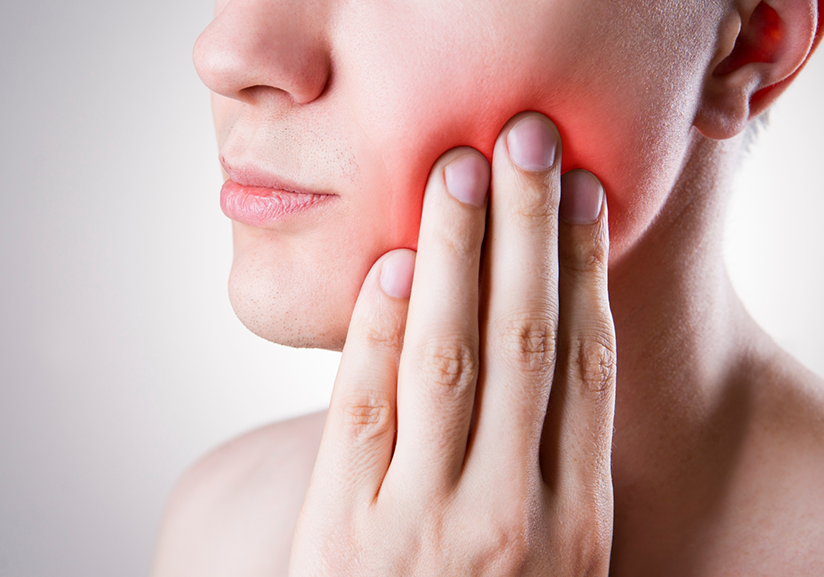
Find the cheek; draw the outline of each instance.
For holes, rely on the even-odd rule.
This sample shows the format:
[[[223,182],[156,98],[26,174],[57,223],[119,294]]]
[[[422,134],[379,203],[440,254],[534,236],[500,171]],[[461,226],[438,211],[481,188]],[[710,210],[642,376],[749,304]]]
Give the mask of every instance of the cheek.
[[[601,178],[609,198],[613,248],[617,252],[637,239],[654,216],[673,184],[689,137],[694,103],[683,97],[694,88],[675,70],[654,70],[655,62],[648,53],[630,70],[624,60],[645,53],[627,54],[581,24],[565,26],[547,33],[559,39],[551,46],[535,39],[527,44],[533,49],[487,44],[488,49],[471,49],[442,40],[424,43],[390,28],[389,34],[372,36],[372,44],[363,47],[348,60],[354,64],[343,78],[345,97],[359,131],[355,137],[363,157],[371,151],[380,150],[364,168],[365,185],[372,190],[389,191],[392,200],[386,220],[400,226],[390,231],[397,246],[415,247],[423,193],[431,165],[446,151],[457,146],[472,146],[490,158],[499,131],[512,116],[524,110],[536,110],[549,116],[558,126],[563,139],[563,169],[586,168]],[[427,38],[444,38],[447,31],[433,31]],[[502,36],[513,37],[512,31],[501,31]],[[387,25],[374,26],[386,33]]]
[[[228,4],[230,0],[216,0],[215,3],[214,8],[213,17],[217,17]]]
[[[359,125],[369,127],[369,135],[359,139],[360,158],[368,157],[370,149],[382,152],[364,165],[365,189],[386,192],[391,201],[384,214],[374,216],[397,227],[389,231],[396,245],[415,249],[424,190],[432,165],[446,151],[459,146],[475,147],[490,160],[499,131],[511,117],[524,110],[536,110],[550,117],[557,124],[563,140],[563,171],[585,167],[601,179],[609,195],[611,213],[616,232],[623,234],[640,226],[635,220],[648,220],[655,207],[650,198],[651,191],[666,188],[678,163],[667,162],[667,150],[672,150],[672,139],[663,145],[659,134],[647,127],[660,121],[649,117],[643,122],[634,122],[635,110],[631,103],[612,100],[593,89],[577,97],[558,91],[548,94],[537,86],[523,90],[529,80],[501,72],[501,80],[480,89],[472,84],[457,82],[454,74],[430,74],[423,78],[404,78],[393,97],[384,101],[364,101],[360,109],[365,112]]]

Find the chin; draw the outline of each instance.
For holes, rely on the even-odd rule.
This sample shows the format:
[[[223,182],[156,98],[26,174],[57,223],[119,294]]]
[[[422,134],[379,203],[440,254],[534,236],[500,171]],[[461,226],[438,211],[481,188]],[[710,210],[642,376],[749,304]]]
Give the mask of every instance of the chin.
[[[229,280],[229,297],[235,313],[241,322],[253,333],[271,342],[295,348],[316,348],[339,351],[343,348],[351,316],[363,278],[347,281],[338,276],[321,271],[296,267],[290,271],[279,267],[265,266],[264,261],[251,257],[235,258]]]

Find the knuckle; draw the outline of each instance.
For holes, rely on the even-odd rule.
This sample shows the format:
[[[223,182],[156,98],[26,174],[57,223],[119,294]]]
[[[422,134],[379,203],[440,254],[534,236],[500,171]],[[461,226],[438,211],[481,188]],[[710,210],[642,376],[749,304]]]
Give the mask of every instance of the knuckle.
[[[502,352],[509,361],[517,370],[531,374],[543,375],[551,373],[554,367],[556,356],[556,345],[555,324],[552,320],[554,315],[528,314],[508,318],[496,334],[500,334],[501,341],[500,346]]]
[[[605,395],[613,388],[616,377],[616,356],[614,340],[609,332],[603,330],[599,335],[578,340],[570,350],[572,357],[570,366],[578,368],[582,388],[585,393],[593,393],[599,395]]]
[[[574,538],[578,546],[579,559],[581,567],[589,567],[602,565],[608,558],[612,543],[613,524],[611,503],[607,504],[601,498],[588,502],[585,509],[582,513],[576,528]]]
[[[564,270],[571,273],[589,274],[606,272],[608,261],[608,246],[606,229],[599,223],[590,231],[581,231],[581,238],[572,239],[572,242],[559,242],[559,263]]]
[[[479,251],[483,236],[483,227],[474,226],[474,220],[467,215],[459,214],[449,218],[443,218],[438,224],[435,230],[435,238],[442,249],[452,256],[459,259],[466,259],[480,252]]]
[[[518,194],[513,195],[513,214],[521,224],[531,228],[537,227],[555,229],[557,225],[558,203],[557,195],[552,195],[546,181],[547,175],[534,175],[532,180],[521,184]]]
[[[486,552],[492,559],[484,565],[495,566],[503,569],[502,574],[508,575],[513,574],[523,574],[524,565],[530,554],[529,543],[526,537],[527,533],[522,526],[511,525],[503,527],[499,526],[490,532]]]
[[[612,547],[613,525],[613,505],[611,483],[606,483],[611,490],[606,490],[599,487],[592,487],[587,491],[579,491],[573,495],[567,494],[561,507],[570,521],[555,528],[562,547],[571,554],[566,559],[570,573],[578,575],[593,575],[604,574],[604,569],[608,564]]]
[[[496,568],[494,575],[522,575],[528,573],[527,567],[534,555],[535,543],[545,541],[546,537],[543,533],[544,524],[541,518],[543,508],[539,506],[541,489],[535,482],[525,486],[516,481],[515,488],[490,498],[490,507],[481,513],[478,526],[483,528],[476,541],[480,546],[476,556],[484,561],[476,564]]]
[[[403,345],[403,319],[399,319],[385,311],[372,314],[368,320],[362,328],[363,334],[363,338],[369,348],[374,349],[386,349],[400,351]]]
[[[375,391],[361,391],[348,397],[342,404],[342,410],[346,429],[355,439],[366,440],[380,436],[394,429],[394,417],[392,400],[386,395]]]
[[[574,546],[573,553],[568,559],[572,574],[581,575],[599,575],[606,574],[606,568],[608,567],[610,550],[612,546],[612,528],[611,523],[608,530],[600,530],[592,529],[585,531],[571,539],[569,543]]]
[[[428,343],[422,350],[420,366],[420,373],[425,383],[437,394],[459,395],[472,388],[477,377],[478,363],[476,348],[462,341]]]

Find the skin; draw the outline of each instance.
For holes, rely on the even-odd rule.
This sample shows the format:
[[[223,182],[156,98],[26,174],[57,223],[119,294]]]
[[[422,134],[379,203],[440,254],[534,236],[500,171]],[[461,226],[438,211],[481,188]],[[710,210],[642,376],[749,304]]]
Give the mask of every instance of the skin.
[[[235,257],[229,292],[238,316],[252,331],[274,342],[341,350],[353,305],[368,270],[381,254],[398,247],[416,248],[424,182],[435,160],[449,148],[472,145],[490,160],[493,144],[504,123],[521,110],[536,110],[555,118],[565,145],[564,170],[581,167],[598,173],[612,199],[613,262],[617,262],[637,242],[665,201],[690,142],[690,127],[698,107],[697,94],[713,52],[717,24],[705,11],[720,17],[720,4],[711,2],[689,8],[669,6],[679,17],[648,14],[645,2],[552,2],[348,3],[269,3],[240,1],[216,3],[217,18],[198,40],[194,62],[216,95],[213,102],[221,157],[229,164],[262,166],[316,190],[330,190],[340,195],[340,202],[321,220],[300,227],[280,226],[268,231],[235,225]],[[662,58],[647,47],[665,37],[673,52]],[[626,149],[645,151],[628,164],[623,156]],[[624,64],[629,56],[639,64],[630,68]],[[726,27],[736,20],[725,14]]]
[[[536,527],[581,526],[584,533],[550,531],[540,540],[516,547],[524,568],[492,553],[487,573],[576,573],[580,567],[552,565],[559,559],[580,559],[596,574],[622,575],[821,574],[824,569],[824,499],[818,486],[824,472],[824,384],[780,350],[749,318],[728,283],[720,251],[725,202],[743,131],[781,92],[807,60],[816,35],[816,2],[659,2],[653,12],[645,2],[412,2],[404,4],[237,0],[216,5],[216,19],[198,40],[194,58],[202,79],[215,93],[213,104],[222,160],[230,165],[251,164],[277,172],[309,188],[339,195],[324,213],[263,228],[234,224],[235,258],[229,292],[239,318],[261,337],[296,346],[345,347],[328,421],[321,415],[273,425],[228,444],[194,467],[175,489],[161,535],[154,575],[284,575],[293,550],[293,574],[306,574],[319,555],[344,574],[354,568],[320,543],[362,543],[362,568],[381,574],[381,567],[415,567],[400,535],[416,530],[406,511],[432,510],[431,478],[406,486],[392,470],[466,469],[466,477],[515,470],[528,451],[540,451],[542,466],[534,478],[546,483],[581,464],[588,473],[549,500],[536,501]],[[500,338],[500,331],[467,322],[499,306],[513,290],[493,290],[511,278],[527,284],[531,277],[471,273],[479,265],[478,206],[451,213],[429,193],[443,178],[444,151],[470,145],[492,164],[490,226],[502,235],[486,235],[486,266],[525,257],[504,241],[525,227],[494,217],[531,188],[529,178],[507,186],[506,123],[522,109],[550,115],[563,142],[563,160],[539,190],[556,204],[563,195],[560,173],[583,167],[598,175],[609,202],[609,301],[617,339],[618,378],[612,443],[609,411],[599,413],[584,402],[569,414],[595,431],[590,451],[581,451],[583,433],[547,439],[547,431],[565,430],[541,412],[503,410],[512,399],[497,394],[502,382],[522,382],[528,375],[477,344]],[[487,432],[457,417],[464,412],[414,399],[415,380],[402,369],[426,362],[416,349],[390,338],[401,368],[377,356],[363,337],[382,316],[368,311],[395,310],[383,332],[400,336],[407,305],[380,299],[376,283],[387,251],[419,249],[407,324],[443,332],[446,315],[465,320],[452,339],[477,350],[481,370],[501,378],[467,378],[495,402],[477,403],[477,422],[498,423]],[[389,413],[397,409],[398,457],[389,466],[386,429],[374,443],[357,444],[345,424],[347,394],[368,380],[380,391],[393,391],[398,378],[397,398],[389,394]],[[611,326],[609,312],[592,304],[607,301],[606,285],[595,276],[546,287],[548,303],[566,291],[582,306],[561,308],[548,326],[561,326],[587,313],[598,326]],[[453,567],[461,552],[494,551],[481,540],[455,540],[414,554],[425,569]],[[457,445],[467,438],[478,454],[511,456],[510,467],[482,458],[470,467],[467,455],[444,457],[444,448],[413,448],[434,430]],[[385,517],[359,509],[346,478],[386,480]],[[457,523],[454,537],[477,525],[472,512],[491,495],[459,489],[456,509],[433,506]],[[423,243],[448,224],[473,247],[457,263],[438,262],[444,248]],[[538,238],[586,260],[605,239],[588,243],[561,227]],[[582,389],[573,366],[559,363],[549,409]],[[441,309],[430,291],[439,278],[453,294],[470,295],[467,310]],[[542,443],[488,451],[500,437],[533,438],[536,425],[544,430]],[[587,502],[568,487],[611,487],[614,498]],[[365,522],[328,533],[344,510]],[[367,539],[376,526],[398,547],[388,549]],[[492,497],[511,493],[512,482],[489,482]],[[604,517],[612,519],[610,548],[604,546]],[[293,532],[308,489],[302,520],[293,546]],[[561,351],[564,331],[549,331]],[[516,490],[517,499],[510,512],[530,499]],[[455,482],[454,487],[485,487],[486,483]],[[364,473],[354,463],[379,462]],[[523,405],[544,407],[540,396]],[[519,270],[542,272],[541,263]],[[537,389],[550,394],[546,377]],[[309,479],[319,447],[318,470]],[[596,510],[594,518],[572,512]]]

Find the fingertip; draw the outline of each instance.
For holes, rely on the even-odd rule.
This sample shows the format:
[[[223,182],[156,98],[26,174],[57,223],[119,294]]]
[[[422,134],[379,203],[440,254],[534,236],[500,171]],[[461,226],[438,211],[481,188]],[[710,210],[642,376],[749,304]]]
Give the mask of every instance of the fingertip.
[[[581,169],[574,169],[563,175],[561,179],[561,196],[559,208],[559,217],[571,224],[591,224],[596,222],[601,214],[605,203],[605,196],[604,189],[597,177],[588,171]]]
[[[486,157],[473,149],[450,161],[444,168],[444,179],[447,191],[460,201],[480,208],[485,204],[490,184],[490,167]]]
[[[407,249],[399,249],[388,254],[385,258],[381,266],[380,277],[380,286],[384,293],[393,298],[400,299],[408,299],[411,294],[412,282],[414,274],[415,261],[416,253]]]
[[[532,172],[543,172],[552,167],[556,162],[560,145],[560,137],[557,128],[547,117],[539,113],[528,113],[516,121],[506,135],[506,144],[511,159],[520,169]]]

